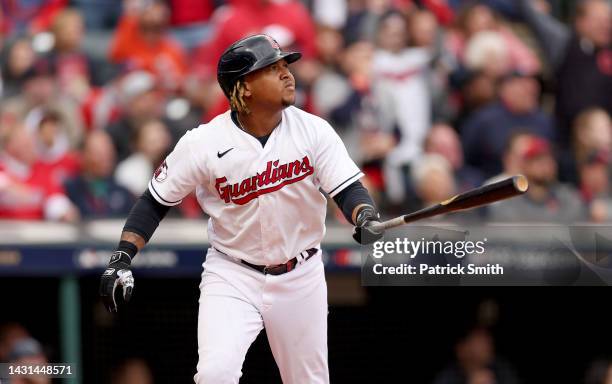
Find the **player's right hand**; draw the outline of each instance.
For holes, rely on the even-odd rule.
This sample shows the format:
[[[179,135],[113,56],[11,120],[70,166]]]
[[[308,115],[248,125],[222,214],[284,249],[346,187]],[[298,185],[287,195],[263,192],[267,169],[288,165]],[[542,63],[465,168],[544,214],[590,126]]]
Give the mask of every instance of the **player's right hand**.
[[[118,285],[122,287],[122,293],[123,301],[127,303],[130,300],[134,286],[134,279],[130,269],[131,259],[127,253],[120,251],[115,251],[110,260],[108,267],[101,276],[100,283],[99,293],[108,311],[112,313],[117,312],[118,306],[115,296]]]

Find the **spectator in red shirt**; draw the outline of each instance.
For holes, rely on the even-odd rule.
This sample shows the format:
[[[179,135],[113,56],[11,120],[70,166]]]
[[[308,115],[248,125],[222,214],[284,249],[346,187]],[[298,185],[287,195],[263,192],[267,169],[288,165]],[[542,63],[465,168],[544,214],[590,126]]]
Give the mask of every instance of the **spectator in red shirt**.
[[[120,22],[111,44],[110,58],[112,62],[125,64],[129,69],[142,69],[154,73],[159,77],[160,83],[164,88],[174,90],[181,86],[183,78],[187,71],[187,60],[185,54],[180,45],[171,38],[167,32],[170,13],[164,2],[157,0],[150,2],[143,2],[132,7],[127,7],[125,13]]]
[[[171,15],[170,22],[172,29],[172,35],[182,44],[183,48],[190,50],[210,38],[213,32],[211,18],[215,5],[215,1],[211,0],[168,0]]]
[[[78,219],[78,213],[65,195],[61,186],[57,184],[45,165],[39,161],[36,155],[35,143],[31,134],[20,125],[10,130],[4,141],[4,151],[0,156],[0,219],[48,220],[74,222]]]
[[[316,55],[316,32],[314,23],[311,16],[306,8],[301,2],[294,0],[285,1],[263,0],[229,0],[229,6],[219,8],[213,16],[215,32],[212,38],[197,49],[194,62],[194,69],[203,83],[202,87],[208,87],[208,83],[215,83],[216,96],[212,101],[203,120],[208,121],[217,114],[225,111],[230,106],[216,84],[216,72],[218,60],[225,49],[235,41],[246,36],[258,33],[264,33],[273,37],[283,48],[290,49],[294,48],[302,53],[303,58],[292,67],[298,81],[298,87],[311,83],[318,72],[313,66],[313,60]],[[302,90],[302,100],[305,98]]]
[[[229,0],[229,6],[220,8],[213,17],[216,24],[215,33],[212,39],[199,48],[196,57],[195,64],[198,68],[205,75],[214,77],[218,60],[225,49],[238,39],[257,33],[269,34],[284,48],[295,46],[302,54],[304,59],[313,58],[316,54],[316,30],[311,16],[305,6],[297,0],[284,1],[262,0]]]
[[[78,154],[71,148],[64,119],[60,112],[51,109],[39,111],[27,128],[34,134],[37,155],[42,163],[47,167],[47,172],[52,175],[55,181],[59,184],[63,183],[66,179],[75,176],[80,170],[80,163]]]

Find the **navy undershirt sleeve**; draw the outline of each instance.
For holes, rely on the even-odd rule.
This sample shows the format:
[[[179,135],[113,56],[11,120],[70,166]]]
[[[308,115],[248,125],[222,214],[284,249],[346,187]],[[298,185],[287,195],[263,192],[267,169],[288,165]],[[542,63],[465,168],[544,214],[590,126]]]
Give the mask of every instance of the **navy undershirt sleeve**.
[[[354,208],[361,204],[366,204],[375,207],[374,203],[367,190],[360,181],[357,180],[345,188],[343,190],[333,197],[334,201],[341,210],[345,218],[352,224],[352,215]]]

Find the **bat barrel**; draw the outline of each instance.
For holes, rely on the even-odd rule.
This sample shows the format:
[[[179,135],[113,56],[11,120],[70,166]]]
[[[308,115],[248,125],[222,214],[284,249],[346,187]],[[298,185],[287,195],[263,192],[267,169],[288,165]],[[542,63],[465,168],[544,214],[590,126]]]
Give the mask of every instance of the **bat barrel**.
[[[445,201],[439,204],[446,207],[448,212],[473,208],[519,195],[527,191],[528,187],[528,182],[525,176],[521,175],[517,175],[512,177],[465,192]]]
[[[399,226],[408,223],[446,213],[474,208],[516,196],[522,194],[528,190],[528,182],[526,177],[522,175],[517,175],[494,183],[479,187],[455,196],[438,204],[381,223],[374,226],[374,230],[383,230]]]

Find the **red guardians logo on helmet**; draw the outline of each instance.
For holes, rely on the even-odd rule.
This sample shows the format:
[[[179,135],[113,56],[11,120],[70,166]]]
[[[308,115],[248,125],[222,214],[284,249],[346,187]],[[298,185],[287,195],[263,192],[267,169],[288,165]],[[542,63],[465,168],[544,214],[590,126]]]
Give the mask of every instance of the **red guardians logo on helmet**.
[[[226,203],[232,202],[239,205],[243,205],[247,203],[261,195],[273,192],[282,189],[284,186],[298,182],[313,174],[314,170],[308,157],[304,156],[301,161],[297,160],[279,165],[279,160],[272,161],[268,161],[264,171],[234,184],[228,184],[226,177],[217,178],[215,187],[221,199]]]
[[[159,182],[162,182],[167,178],[168,168],[166,161],[165,161],[155,170],[154,175],[155,180]]]

